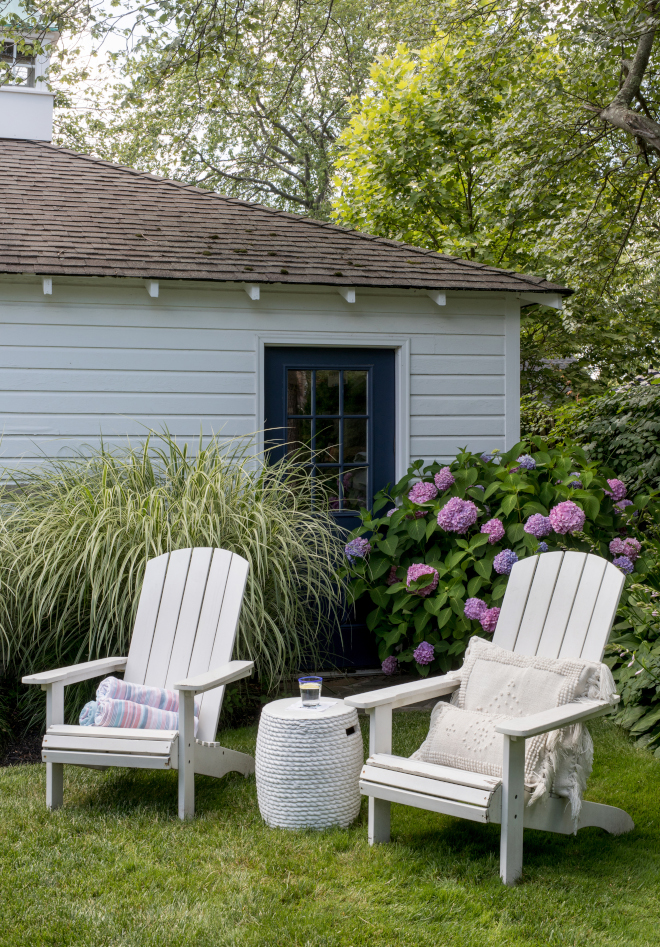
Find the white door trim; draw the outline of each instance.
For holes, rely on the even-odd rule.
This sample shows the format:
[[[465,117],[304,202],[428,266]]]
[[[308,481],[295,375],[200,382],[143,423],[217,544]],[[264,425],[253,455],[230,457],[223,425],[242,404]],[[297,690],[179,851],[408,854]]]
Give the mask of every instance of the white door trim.
[[[281,331],[275,332],[255,333],[255,348],[257,355],[256,393],[257,407],[257,450],[260,455],[263,451],[265,415],[264,376],[265,346],[296,346],[350,348],[387,348],[395,350],[395,476],[398,481],[407,471],[410,461],[410,362],[411,336],[343,332],[339,335],[330,333]]]

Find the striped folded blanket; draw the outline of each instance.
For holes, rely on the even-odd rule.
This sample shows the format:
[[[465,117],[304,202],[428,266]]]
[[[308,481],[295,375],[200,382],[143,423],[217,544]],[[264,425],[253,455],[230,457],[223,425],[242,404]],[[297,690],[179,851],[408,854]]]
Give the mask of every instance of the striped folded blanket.
[[[128,700],[118,699],[99,699],[86,703],[82,710],[79,719],[80,726],[113,727],[139,729],[151,729],[178,730],[179,722],[178,712],[165,710]],[[199,720],[197,714],[194,719],[194,731],[196,735]]]
[[[110,699],[117,700],[124,700],[166,711],[178,712],[179,706],[179,696],[177,691],[158,687],[135,684],[110,676],[101,681],[97,689],[96,697],[97,701]],[[195,703],[195,715],[199,716],[199,708],[200,698],[196,698]]]

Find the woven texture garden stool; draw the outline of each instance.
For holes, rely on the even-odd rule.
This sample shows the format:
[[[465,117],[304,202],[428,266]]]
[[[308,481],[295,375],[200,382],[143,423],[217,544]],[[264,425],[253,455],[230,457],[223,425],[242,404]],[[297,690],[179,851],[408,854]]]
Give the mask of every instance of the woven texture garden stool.
[[[356,711],[339,700],[331,707],[323,711],[300,709],[300,697],[271,702],[263,708],[259,726],[255,759],[258,802],[262,817],[269,826],[294,829],[309,827],[320,829],[332,826],[348,827],[356,818],[360,809],[359,775],[363,764],[363,744]]]

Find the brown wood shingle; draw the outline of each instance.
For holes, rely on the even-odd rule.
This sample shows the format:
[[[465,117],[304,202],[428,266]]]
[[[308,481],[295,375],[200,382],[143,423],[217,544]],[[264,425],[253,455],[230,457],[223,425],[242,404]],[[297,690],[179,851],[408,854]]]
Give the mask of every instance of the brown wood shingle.
[[[0,139],[0,272],[190,280],[458,290],[571,293],[568,289],[538,278],[455,258],[218,194],[123,167],[41,142]]]

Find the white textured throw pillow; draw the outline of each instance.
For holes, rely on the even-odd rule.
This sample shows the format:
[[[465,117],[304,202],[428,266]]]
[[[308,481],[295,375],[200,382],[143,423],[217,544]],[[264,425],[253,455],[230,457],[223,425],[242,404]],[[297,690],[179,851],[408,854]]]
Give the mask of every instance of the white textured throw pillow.
[[[591,699],[610,699],[616,690],[609,669],[603,664],[576,659],[558,660],[520,655],[498,647],[480,637],[473,637],[470,642],[460,674],[461,684],[449,703],[440,701],[434,708],[428,737],[412,758],[498,777],[502,776],[503,737],[494,730],[502,719],[525,716],[577,701]],[[579,814],[582,794],[592,767],[593,745],[588,731],[580,723],[526,740],[525,783],[531,794],[530,804],[547,795],[551,790],[570,799],[574,820]]]

